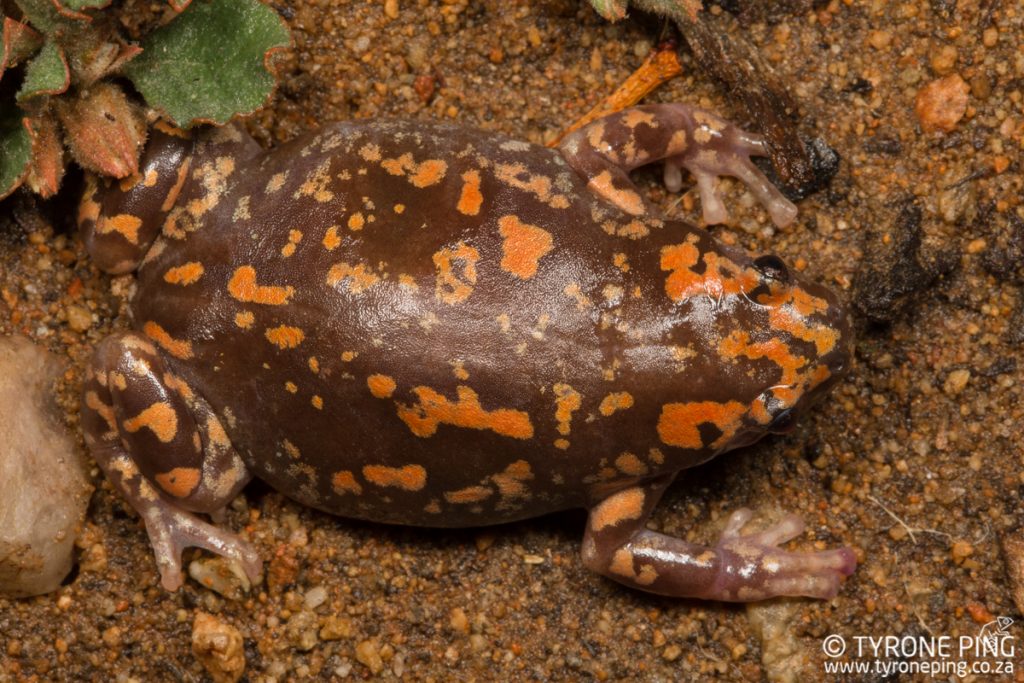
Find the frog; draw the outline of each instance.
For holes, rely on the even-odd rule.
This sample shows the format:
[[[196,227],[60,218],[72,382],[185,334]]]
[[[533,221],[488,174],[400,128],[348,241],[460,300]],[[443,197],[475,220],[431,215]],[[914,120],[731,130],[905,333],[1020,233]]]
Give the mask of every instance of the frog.
[[[237,563],[254,582],[261,576],[261,559],[253,544],[223,527],[226,507],[255,476],[299,503],[331,514],[386,524],[455,528],[495,525],[573,508],[588,511],[580,556],[586,568],[624,585],[660,595],[746,602],[781,596],[834,597],[857,563],[851,547],[804,552],[783,547],[805,529],[801,518],[789,513],[760,531],[744,531],[754,513],[742,508],[727,517],[719,539],[707,546],[646,528],[651,512],[679,473],[771,434],[785,432],[844,375],[851,362],[852,329],[844,305],[830,289],[796,273],[774,254],[753,255],[651,204],[628,175],[634,168],[661,161],[668,190],[682,189],[684,168],[695,178],[707,224],[727,220],[717,178],[739,177],[779,226],[792,222],[797,210],[751,161],[769,152],[763,139],[707,111],[678,102],[636,106],[591,122],[551,148],[455,123],[380,119],[337,122],[266,150],[238,125],[190,132],[158,123],[144,146],[137,175],[118,181],[88,177],[76,219],[95,265],[112,274],[135,273],[130,329],[109,334],[93,351],[82,384],[81,421],[85,442],[104,474],[144,521],[163,587],[173,592],[183,584],[182,552],[195,546]]]

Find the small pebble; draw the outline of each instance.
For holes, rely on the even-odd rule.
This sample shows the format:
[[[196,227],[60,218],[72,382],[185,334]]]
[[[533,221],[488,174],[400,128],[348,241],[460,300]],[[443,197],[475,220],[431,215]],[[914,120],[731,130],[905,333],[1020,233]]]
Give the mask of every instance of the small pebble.
[[[682,653],[681,647],[675,644],[669,644],[662,652],[663,659],[672,662],[679,658]]]
[[[918,93],[915,106],[916,115],[925,131],[937,130],[951,132],[966,113],[969,87],[959,74],[953,74],[927,84]]]
[[[330,615],[324,621],[319,633],[320,639],[327,641],[333,641],[352,637],[355,631],[352,621],[348,618],[335,615]]]
[[[325,602],[327,598],[327,589],[323,586],[316,586],[306,592],[304,598],[304,603],[307,608],[311,610],[314,610]]]
[[[92,325],[92,315],[88,310],[81,306],[74,304],[67,306],[66,313],[68,325],[73,331],[80,332],[86,332]]]
[[[384,666],[383,661],[380,655],[380,647],[378,642],[374,640],[367,640],[359,642],[355,649],[355,654],[356,660],[368,668],[374,675],[378,674],[382,671]]]
[[[215,616],[204,612],[198,612],[194,620],[192,636],[192,652],[216,683],[233,683],[242,677],[245,667],[245,657],[241,633],[235,627],[220,620]]]
[[[959,540],[953,543],[951,550],[951,554],[953,559],[956,564],[961,564],[968,557],[973,554],[974,550],[971,544],[965,541]]]
[[[469,621],[463,609],[461,608],[455,608],[451,610],[449,622],[452,629],[457,632],[464,635],[468,634],[470,629]]]
[[[188,575],[198,583],[228,599],[238,601],[244,599],[251,587],[251,582],[238,561],[217,556],[203,556],[191,562],[188,567]]]
[[[317,644],[318,638],[316,626],[317,620],[315,615],[310,611],[304,610],[290,616],[285,630],[290,644],[296,649],[303,652],[311,651]]]
[[[933,71],[938,75],[945,76],[951,73],[956,66],[958,59],[958,51],[953,45],[944,45],[933,53],[930,60],[930,64]]]
[[[967,385],[971,376],[971,371],[964,369],[959,369],[953,371],[948,375],[943,387],[946,394],[953,396],[958,395]]]

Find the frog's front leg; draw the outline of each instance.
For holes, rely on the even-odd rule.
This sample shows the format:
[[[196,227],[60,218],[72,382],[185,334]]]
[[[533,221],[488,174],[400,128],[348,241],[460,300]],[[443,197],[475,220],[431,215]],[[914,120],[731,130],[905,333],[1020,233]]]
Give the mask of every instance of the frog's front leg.
[[[250,579],[257,580],[262,566],[256,551],[246,542],[199,519],[193,512],[218,514],[251,477],[209,404],[181,379],[169,370],[156,348],[144,338],[134,333],[121,333],[104,339],[93,355],[83,389],[82,424],[86,442],[104,473],[144,520],[165,589],[176,590],[182,583],[181,554],[185,547],[196,546],[239,561]]]
[[[646,519],[673,477],[663,477],[648,483],[620,491],[606,498],[591,509],[582,550],[584,563],[591,569],[618,582],[649,592],[671,596],[747,602],[779,596],[804,596],[828,599],[836,595],[842,577],[852,573],[856,565],[852,549],[844,548],[820,552],[787,552],[777,546],[799,535],[805,526],[795,515],[786,515],[777,525],[758,533],[742,535],[740,530],[751,518],[751,511],[743,509],[732,514],[718,542],[712,547],[701,546],[645,529]]]
[[[768,211],[773,221],[782,228],[795,218],[797,210],[751,161],[750,156],[767,156],[768,150],[764,138],[747,132],[704,110],[677,103],[638,106],[594,121],[567,136],[559,148],[571,166],[587,180],[592,191],[627,213],[640,216],[650,210],[628,176],[629,171],[655,161],[665,160],[664,180],[670,192],[678,192],[682,186],[681,168],[689,169],[699,187],[705,221],[709,224],[724,223],[729,217],[715,186],[717,176],[733,176],[744,182]]]

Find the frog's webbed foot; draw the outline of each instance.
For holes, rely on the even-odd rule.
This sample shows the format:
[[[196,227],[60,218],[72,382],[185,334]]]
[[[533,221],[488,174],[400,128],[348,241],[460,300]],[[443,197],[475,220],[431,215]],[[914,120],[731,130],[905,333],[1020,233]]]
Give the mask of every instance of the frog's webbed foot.
[[[803,522],[789,514],[773,527],[755,534],[741,535],[741,529],[751,517],[750,510],[740,510],[731,516],[719,541],[712,547],[701,546],[646,529],[643,524],[670,479],[661,479],[621,491],[605,499],[591,510],[583,545],[583,560],[588,567],[616,581],[647,591],[664,595],[744,602],[780,596],[835,597],[843,577],[852,573],[857,563],[849,547],[821,552],[787,552],[777,546],[803,532]]]
[[[798,210],[751,161],[751,156],[768,156],[768,150],[763,137],[748,133],[711,113],[679,103],[638,106],[597,120],[566,136],[560,146],[564,158],[588,183],[589,190],[629,214],[638,215],[655,211],[644,202],[628,177],[629,170],[664,159],[664,182],[670,192],[679,192],[683,186],[682,168],[688,169],[695,179],[700,193],[705,221],[710,225],[728,221],[728,214],[716,187],[717,177],[730,176],[740,179],[765,207],[775,224],[784,227],[794,220]]]
[[[226,558],[236,560],[253,583],[258,583],[262,569],[262,563],[257,552],[248,542],[235,535],[204,522],[194,515],[165,504],[151,506],[144,511],[143,516],[161,578],[161,583],[166,590],[175,591],[183,584],[183,575],[181,563],[182,552],[188,547],[199,547]]]

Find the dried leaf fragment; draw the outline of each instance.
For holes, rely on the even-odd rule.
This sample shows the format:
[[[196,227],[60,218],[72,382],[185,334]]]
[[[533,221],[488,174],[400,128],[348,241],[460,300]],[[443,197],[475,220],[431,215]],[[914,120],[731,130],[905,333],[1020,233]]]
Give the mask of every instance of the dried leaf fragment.
[[[111,84],[100,84],[70,103],[63,103],[59,110],[61,120],[66,132],[68,145],[76,161],[85,168],[112,177],[121,178],[137,173],[139,151],[145,139],[146,131],[144,120],[119,88]]]

